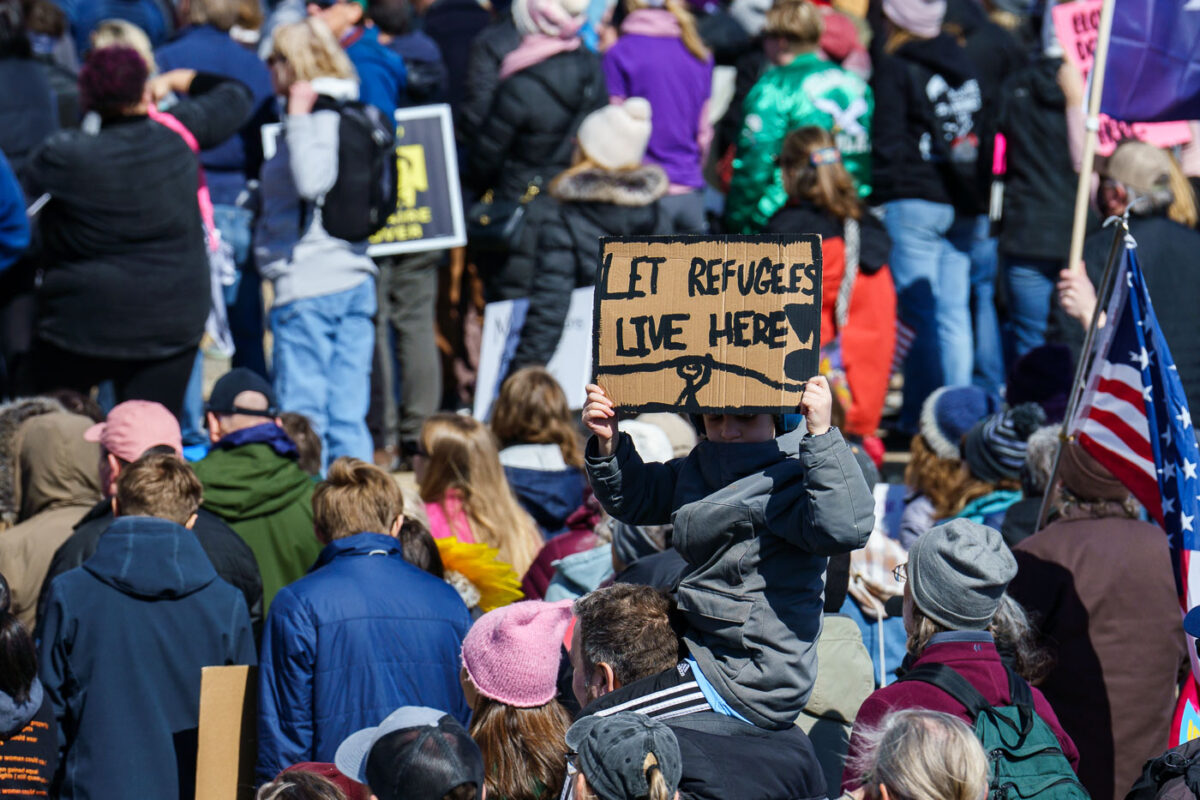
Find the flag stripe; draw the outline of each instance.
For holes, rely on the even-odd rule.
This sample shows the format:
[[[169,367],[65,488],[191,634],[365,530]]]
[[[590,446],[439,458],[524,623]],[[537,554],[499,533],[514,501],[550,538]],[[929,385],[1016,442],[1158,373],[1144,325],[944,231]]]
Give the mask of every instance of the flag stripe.
[[[1081,433],[1078,438],[1081,446],[1123,483],[1156,520],[1161,520],[1162,516],[1161,498],[1156,480],[1143,469],[1124,457],[1120,450],[1115,450],[1100,444],[1092,437],[1086,433]]]
[[[1097,385],[1097,391],[1105,393],[1128,404],[1144,417],[1144,398],[1140,387],[1140,383],[1136,386],[1118,378],[1106,376],[1100,379]]]
[[[1088,418],[1108,429],[1140,458],[1152,464],[1154,458],[1153,451],[1148,439],[1148,428],[1144,417],[1132,418],[1102,407],[1102,405],[1127,405],[1122,403],[1110,403],[1108,396],[1098,398],[1096,405],[1088,412]],[[1140,424],[1142,431],[1135,428]]]
[[[1113,452],[1150,479],[1156,481],[1156,471],[1153,461],[1145,459],[1130,451],[1123,441],[1112,431],[1094,420],[1086,419],[1080,431],[1089,436],[1096,446]]]

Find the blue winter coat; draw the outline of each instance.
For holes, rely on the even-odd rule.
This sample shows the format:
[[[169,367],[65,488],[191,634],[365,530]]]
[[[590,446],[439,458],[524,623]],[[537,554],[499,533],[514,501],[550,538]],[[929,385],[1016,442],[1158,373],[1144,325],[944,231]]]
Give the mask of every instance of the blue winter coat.
[[[398,539],[375,533],[363,533],[336,540],[326,546],[309,574],[278,592],[271,606],[261,652],[257,777],[260,782],[273,778],[284,767],[303,761],[332,762],[338,745],[353,732],[377,724],[399,706],[418,705],[447,711],[465,725],[470,715],[459,682],[461,644],[470,624],[469,613],[453,587],[406,562]]]
[[[393,120],[399,103],[404,97],[407,79],[407,73],[404,59],[397,53],[380,44],[377,30],[372,27],[361,27],[356,29],[343,40],[346,54],[350,59],[359,77],[361,102],[376,106],[389,120]]]
[[[63,573],[51,582],[39,653],[41,680],[54,708],[59,728],[61,798],[113,799],[191,797],[194,793],[193,776],[202,667],[255,663],[255,648],[246,605],[241,592],[220,579],[192,531],[157,517],[118,517],[99,540],[96,552],[80,567]]]

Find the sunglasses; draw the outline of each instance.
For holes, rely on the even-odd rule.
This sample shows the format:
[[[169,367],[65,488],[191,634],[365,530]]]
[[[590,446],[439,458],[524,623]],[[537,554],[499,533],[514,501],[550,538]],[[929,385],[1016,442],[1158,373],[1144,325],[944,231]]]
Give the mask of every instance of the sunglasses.
[[[269,67],[273,67],[277,65],[285,65],[288,63],[288,59],[281,54],[273,53],[266,58],[266,63]]]

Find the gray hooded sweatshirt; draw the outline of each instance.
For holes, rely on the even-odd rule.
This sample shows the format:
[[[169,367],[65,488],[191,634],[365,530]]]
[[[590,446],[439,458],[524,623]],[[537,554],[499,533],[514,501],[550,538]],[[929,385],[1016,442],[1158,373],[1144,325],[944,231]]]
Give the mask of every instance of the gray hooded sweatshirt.
[[[690,566],[677,591],[677,602],[689,625],[683,640],[703,673],[732,708],[759,727],[781,730],[795,723],[812,690],[817,671],[815,643],[821,632],[826,556],[864,547],[874,525],[874,501],[854,456],[836,428],[820,436],[807,436],[801,429],[763,443],[716,443],[703,440],[688,456],[663,464],[642,462],[626,434],[622,434],[613,457],[599,457],[595,442],[589,442],[586,466],[595,496],[615,519],[634,525],[674,523],[674,546]]]
[[[367,252],[367,242],[349,242],[329,235],[323,227],[319,202],[336,183],[338,172],[339,130],[340,116],[336,110],[324,109],[303,115],[287,115],[272,158],[263,165],[261,178],[262,208],[255,235],[255,257],[261,276],[274,282],[274,307],[281,307],[300,299],[329,295],[353,289],[378,271]],[[311,82],[316,93],[342,101],[358,99],[357,80],[318,77]]]

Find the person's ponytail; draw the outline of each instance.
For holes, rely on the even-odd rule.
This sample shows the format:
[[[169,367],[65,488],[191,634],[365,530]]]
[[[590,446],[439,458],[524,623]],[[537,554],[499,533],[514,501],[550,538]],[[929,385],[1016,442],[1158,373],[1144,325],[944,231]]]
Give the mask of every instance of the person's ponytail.
[[[652,753],[648,753],[643,764],[643,770],[648,789],[647,794],[648,800],[671,800],[672,794],[660,767],[656,756]]]
[[[706,62],[710,57],[710,52],[699,34],[695,19],[691,12],[684,6],[682,0],[666,0],[664,7],[674,16],[680,25],[681,33],[681,40],[687,50],[699,61]]]
[[[29,698],[29,693],[37,674],[36,652],[32,638],[21,621],[11,613],[11,594],[5,577],[0,574],[0,693],[10,696],[17,705],[25,703]]]

